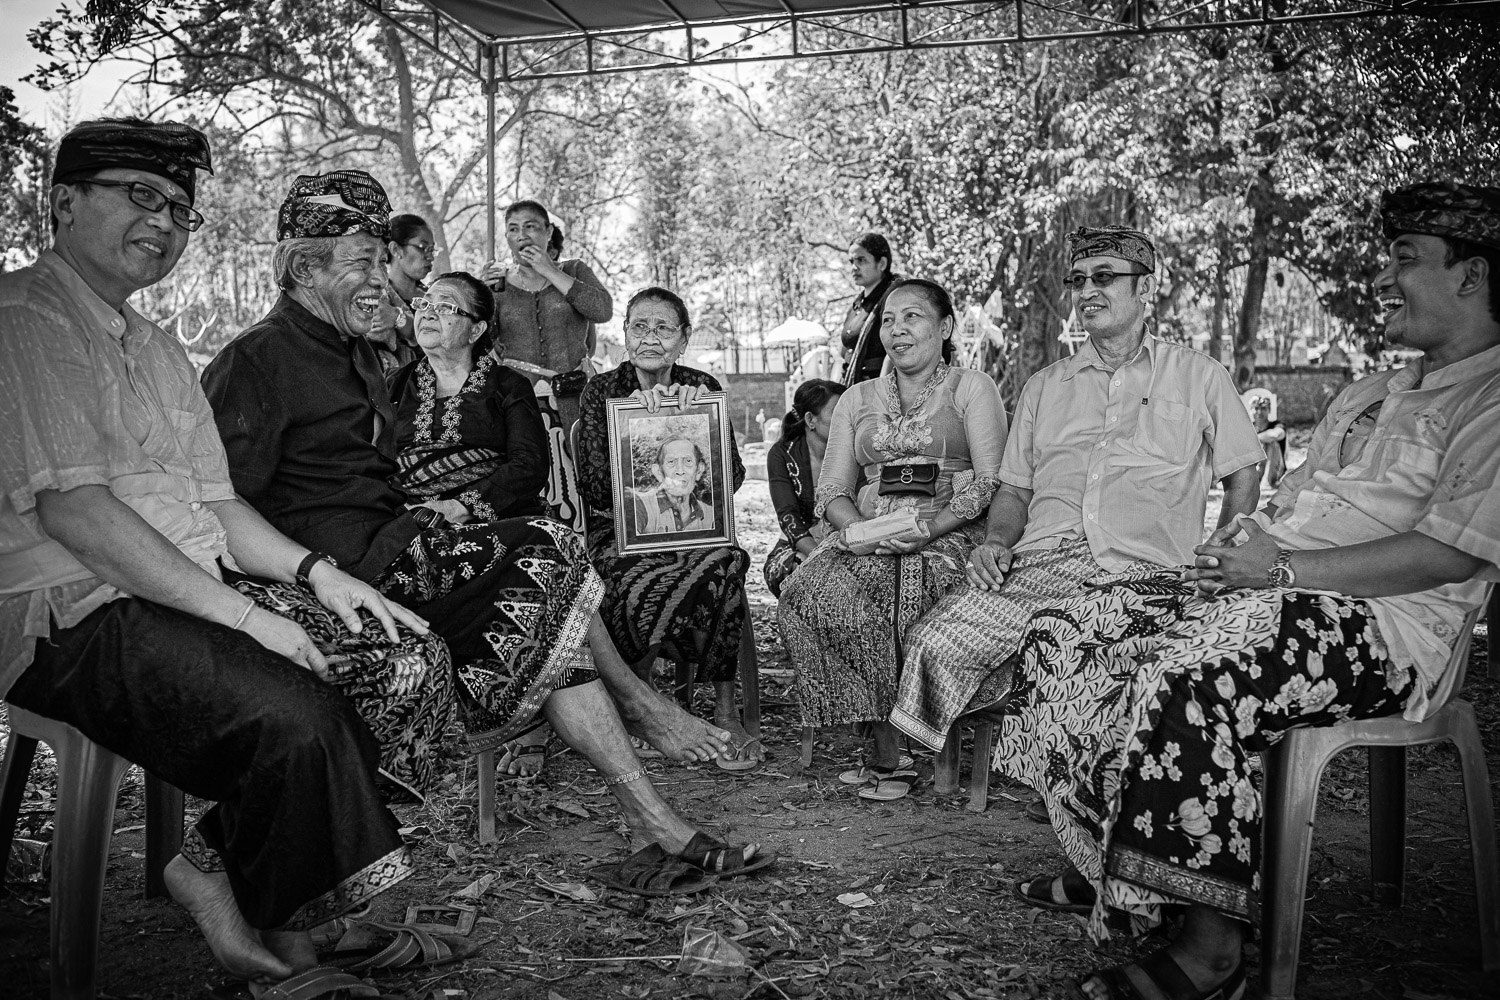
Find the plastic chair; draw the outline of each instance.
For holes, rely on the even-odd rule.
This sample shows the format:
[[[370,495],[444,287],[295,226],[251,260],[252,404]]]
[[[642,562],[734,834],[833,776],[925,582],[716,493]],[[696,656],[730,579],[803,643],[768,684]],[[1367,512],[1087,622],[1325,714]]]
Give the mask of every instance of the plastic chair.
[[[116,794],[129,762],[91,742],[75,727],[8,705],[10,731],[4,765],[0,770],[0,872],[10,849],[22,796],[38,741],[45,742],[53,749],[57,767],[57,798],[51,868],[50,952],[52,1000],[94,1000],[96,993],[98,934]],[[161,871],[182,844],[182,792],[147,776],[147,896],[165,894]]]
[[[964,724],[973,723],[974,740],[970,778],[968,811],[982,813],[987,808],[995,723],[977,716],[962,717],[953,724],[943,747],[936,759],[934,767],[934,790],[940,794],[952,794],[958,791],[960,778],[961,728]]]
[[[1333,727],[1294,729],[1262,757],[1265,779],[1264,805],[1262,989],[1265,1000],[1293,1000],[1310,851],[1319,780],[1328,761],[1343,749],[1361,745],[1369,747],[1371,867],[1372,889],[1379,902],[1399,907],[1404,893],[1405,816],[1405,747],[1450,739],[1460,756],[1475,878],[1482,963],[1486,972],[1500,972],[1500,869],[1489,774],[1472,704],[1455,696],[1421,723],[1408,722],[1400,716],[1344,723]],[[1461,689],[1477,611],[1466,620],[1464,636],[1455,645],[1448,669],[1456,671],[1453,692]]]

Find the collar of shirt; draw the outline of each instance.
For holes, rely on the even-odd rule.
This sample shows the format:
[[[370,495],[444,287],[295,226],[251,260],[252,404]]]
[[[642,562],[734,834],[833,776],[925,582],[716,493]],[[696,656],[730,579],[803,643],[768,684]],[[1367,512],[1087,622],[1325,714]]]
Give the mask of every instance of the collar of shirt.
[[[38,266],[47,270],[73,297],[76,304],[99,329],[107,332],[130,352],[138,348],[137,338],[126,339],[126,333],[132,330],[142,334],[147,332],[141,318],[127,302],[118,311],[101,299],[69,263],[51,248],[39,255]]]
[[[1406,369],[1414,374],[1412,385],[1401,384],[1393,377],[1390,388],[1397,391],[1411,388],[1417,385],[1423,390],[1437,389],[1457,384],[1475,377],[1491,375],[1500,372],[1500,345],[1448,365],[1429,374],[1423,374],[1424,366],[1420,362]]]
[[[1091,336],[1067,362],[1061,381],[1067,382],[1085,368],[1092,367],[1108,372],[1116,371],[1105,364]],[[1148,363],[1154,367],[1156,338],[1148,333],[1144,338],[1140,348],[1126,361],[1119,368],[1124,368],[1135,363],[1144,355]]]
[[[342,332],[334,326],[318,317],[289,294],[283,292],[266,318],[275,319],[326,343],[347,348],[357,339],[353,336]]]

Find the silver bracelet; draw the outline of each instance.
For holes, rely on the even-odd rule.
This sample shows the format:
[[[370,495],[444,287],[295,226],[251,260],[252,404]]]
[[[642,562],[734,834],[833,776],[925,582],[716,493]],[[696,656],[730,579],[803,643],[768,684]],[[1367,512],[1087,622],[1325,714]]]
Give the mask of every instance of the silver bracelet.
[[[232,630],[239,630],[250,614],[256,607],[256,602],[252,599],[247,598],[247,605],[239,617],[232,626]]]
[[[619,774],[604,777],[604,785],[609,786],[631,782],[648,776],[648,772],[643,768],[642,768]]]

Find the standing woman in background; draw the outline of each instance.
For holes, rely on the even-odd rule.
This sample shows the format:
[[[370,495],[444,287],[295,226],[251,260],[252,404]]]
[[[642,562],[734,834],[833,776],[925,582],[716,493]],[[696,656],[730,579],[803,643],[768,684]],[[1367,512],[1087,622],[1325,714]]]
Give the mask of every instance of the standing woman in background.
[[[769,449],[766,460],[770,494],[783,536],[769,552],[764,568],[764,576],[769,590],[779,599],[782,584],[823,539],[829,530],[828,523],[814,516],[815,492],[834,412],[845,386],[840,383],[825,379],[811,379],[801,384],[795,392],[792,409],[784,417],[780,439]]]
[[[841,331],[841,339],[846,358],[844,384],[848,386],[880,376],[886,355],[880,336],[880,319],[885,298],[893,284],[902,279],[893,272],[893,260],[889,243],[882,234],[866,231],[850,246],[849,259],[853,282],[862,289],[855,297],[845,318]]]
[[[380,306],[368,337],[381,364],[388,385],[399,370],[422,356],[415,337],[413,300],[425,294],[426,288],[422,281],[432,270],[435,254],[435,240],[431,229],[422,217],[412,214],[401,214],[390,219],[387,248],[390,255],[386,300]]]
[[[503,363],[525,376],[535,386],[552,454],[552,464],[546,500],[553,516],[584,533],[583,507],[579,497],[576,473],[568,456],[570,431],[579,414],[578,397],[594,370],[588,359],[594,348],[595,325],[610,320],[613,309],[612,298],[586,264],[577,258],[561,259],[561,242],[547,210],[535,201],[525,200],[512,203],[505,211],[505,236],[514,262],[507,271],[493,260],[479,275],[494,290],[496,353]]]

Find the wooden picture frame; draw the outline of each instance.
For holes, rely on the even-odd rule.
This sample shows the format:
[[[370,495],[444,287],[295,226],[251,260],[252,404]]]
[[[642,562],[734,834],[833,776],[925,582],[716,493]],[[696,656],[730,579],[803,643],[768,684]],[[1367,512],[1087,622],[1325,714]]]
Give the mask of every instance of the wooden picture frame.
[[[651,414],[645,404],[628,398],[607,400],[607,425],[617,551],[622,555],[735,545],[731,440],[726,392],[702,393],[685,412],[671,402]]]

